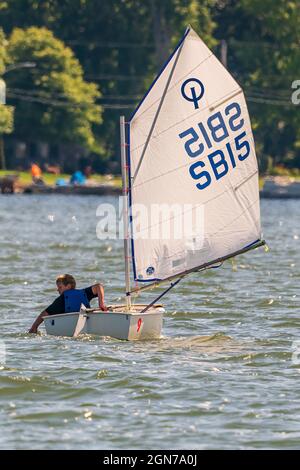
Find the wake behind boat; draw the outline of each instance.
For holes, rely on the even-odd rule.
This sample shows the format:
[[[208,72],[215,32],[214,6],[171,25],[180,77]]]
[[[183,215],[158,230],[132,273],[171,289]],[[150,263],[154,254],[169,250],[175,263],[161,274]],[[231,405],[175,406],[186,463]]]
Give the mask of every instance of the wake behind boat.
[[[128,122],[122,116],[120,122],[123,195],[124,248],[126,305],[112,306],[107,314],[97,311],[84,311],[46,317],[45,323],[47,334],[75,336],[81,333],[95,334],[130,340],[160,338],[164,308],[155,304],[188,274],[218,266],[225,260],[246,252],[264,244],[261,238],[258,174],[258,169],[253,136],[245,98],[241,87],[207,47],[192,28],[188,28],[180,42]],[[146,289],[153,288],[167,282],[171,283],[167,289],[148,305],[134,305],[134,296]],[[132,261],[133,279],[138,286],[131,288],[130,260]],[[141,207],[148,215],[141,218]]]

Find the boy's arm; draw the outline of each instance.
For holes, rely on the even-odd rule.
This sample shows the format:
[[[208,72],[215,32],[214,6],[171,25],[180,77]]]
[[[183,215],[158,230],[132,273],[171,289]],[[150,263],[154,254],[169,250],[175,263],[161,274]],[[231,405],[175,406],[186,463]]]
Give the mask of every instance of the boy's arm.
[[[102,284],[99,283],[93,286],[92,285],[92,290],[93,294],[98,296],[99,308],[103,311],[107,311],[107,307],[105,306],[104,299],[104,289]]]
[[[43,311],[36,319],[28,332],[31,333],[37,333],[37,331],[39,326],[43,321],[43,317],[48,316],[48,312],[47,311]]]

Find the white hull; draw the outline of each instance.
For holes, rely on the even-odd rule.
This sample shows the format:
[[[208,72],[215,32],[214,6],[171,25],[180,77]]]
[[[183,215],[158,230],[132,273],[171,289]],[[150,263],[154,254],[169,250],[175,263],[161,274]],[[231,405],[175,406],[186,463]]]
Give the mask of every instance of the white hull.
[[[44,322],[47,334],[58,336],[68,336],[73,337],[80,333],[104,336],[108,336],[123,340],[140,340],[159,339],[161,336],[164,308],[160,306],[154,306],[145,313],[141,313],[137,310],[142,310],[144,306],[139,305],[134,307],[135,311],[126,312],[124,306],[112,306],[108,312],[103,312],[99,310],[77,312],[44,317]]]

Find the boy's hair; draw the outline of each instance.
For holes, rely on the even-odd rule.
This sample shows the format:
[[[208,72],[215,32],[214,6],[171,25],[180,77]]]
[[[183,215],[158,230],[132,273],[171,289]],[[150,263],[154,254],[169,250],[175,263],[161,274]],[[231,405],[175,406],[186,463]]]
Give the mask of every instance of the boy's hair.
[[[76,288],[76,283],[75,279],[72,275],[66,274],[61,274],[63,275],[59,275],[56,279],[56,285],[57,283],[61,283],[65,286],[68,286],[66,285],[70,284],[73,290],[74,289]]]

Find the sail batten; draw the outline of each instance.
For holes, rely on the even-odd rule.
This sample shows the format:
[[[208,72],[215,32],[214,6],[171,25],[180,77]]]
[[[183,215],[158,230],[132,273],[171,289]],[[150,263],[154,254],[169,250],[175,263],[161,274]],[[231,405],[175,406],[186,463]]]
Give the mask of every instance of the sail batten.
[[[238,253],[255,240],[261,240],[258,177],[258,170],[253,137],[246,102],[241,87],[207,47],[195,32],[190,28],[182,39],[160,74],[155,80],[133,115],[128,126],[129,142],[128,157],[130,169],[130,204],[133,266],[135,280],[148,283],[174,278],[199,269]]]
[[[228,101],[240,93],[243,93],[241,89],[239,89],[230,96],[228,98],[228,95],[224,95],[221,100],[221,101],[213,103],[213,104],[214,105],[210,106],[203,107],[203,111],[204,109],[211,111],[216,109],[220,106]],[[181,124],[185,121],[187,121],[192,118],[198,114],[198,112],[190,114],[183,119],[171,125],[173,126],[160,131],[160,135]],[[131,149],[132,152],[138,150],[142,147],[143,147],[145,143],[143,143],[136,147]],[[156,133],[156,137],[158,136]]]
[[[216,109],[220,106],[232,99],[236,96],[244,92],[240,89],[238,89],[238,90],[234,92],[228,97],[228,96],[220,101],[216,103],[215,102],[213,106],[210,106],[210,111],[212,111]]]

